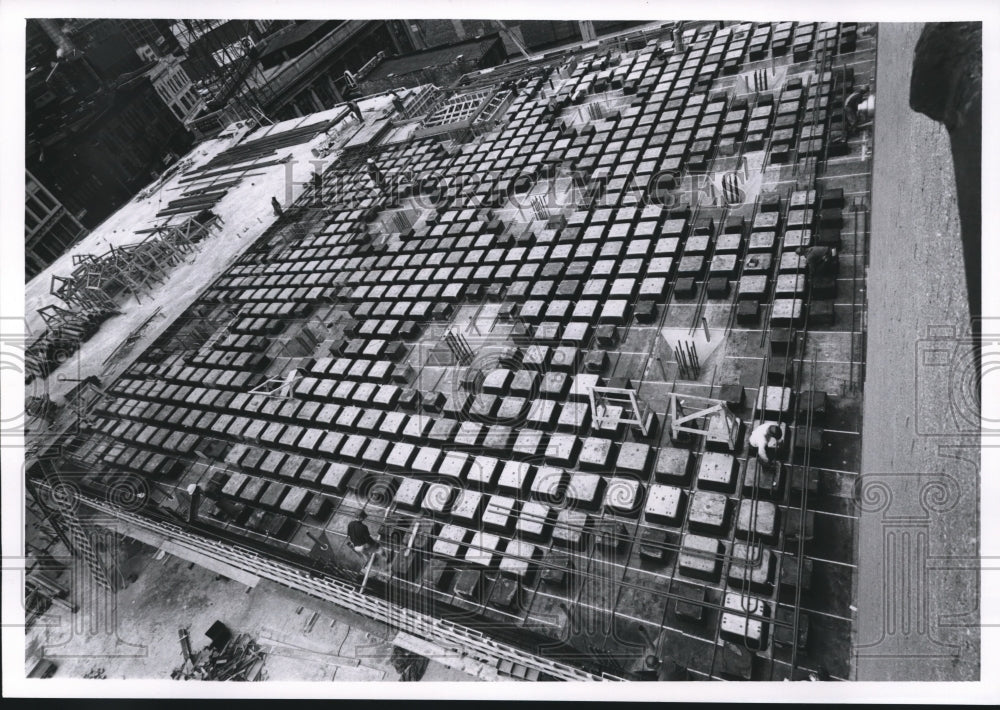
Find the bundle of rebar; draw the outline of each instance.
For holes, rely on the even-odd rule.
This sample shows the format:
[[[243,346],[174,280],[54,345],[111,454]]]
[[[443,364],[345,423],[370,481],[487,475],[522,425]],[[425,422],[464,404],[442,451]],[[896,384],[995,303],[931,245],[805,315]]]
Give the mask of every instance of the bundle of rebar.
[[[683,341],[674,345],[674,355],[678,365],[680,375],[683,379],[694,380],[700,378],[700,363],[697,351],[692,341]]]
[[[467,341],[462,335],[449,332],[444,336],[444,341],[461,364],[468,364],[473,359],[474,354]]]
[[[533,196],[531,199],[531,203],[533,210],[536,219],[547,219],[550,217],[550,213],[542,197],[538,196]]]

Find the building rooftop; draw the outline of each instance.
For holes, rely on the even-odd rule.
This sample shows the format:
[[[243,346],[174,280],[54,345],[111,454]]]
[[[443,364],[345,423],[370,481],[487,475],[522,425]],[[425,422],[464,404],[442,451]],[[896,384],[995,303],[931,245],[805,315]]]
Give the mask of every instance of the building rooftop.
[[[280,63],[281,59],[274,59],[274,55],[286,53],[291,57],[306,49],[320,37],[330,32],[345,21],[317,20],[298,22],[288,27],[283,28],[265,38],[257,50],[266,69],[276,62]]]
[[[387,59],[372,69],[366,76],[367,80],[387,79],[392,75],[406,74],[427,67],[431,67],[450,62],[461,56],[475,64],[490,51],[494,44],[500,41],[498,32],[461,42],[432,48]]]

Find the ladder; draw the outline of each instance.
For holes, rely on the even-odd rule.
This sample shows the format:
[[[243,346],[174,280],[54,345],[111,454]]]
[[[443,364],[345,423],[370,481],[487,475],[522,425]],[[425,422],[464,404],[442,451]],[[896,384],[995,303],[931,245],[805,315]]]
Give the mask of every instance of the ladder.
[[[118,587],[113,581],[93,544],[88,532],[76,517],[75,511],[67,513],[59,511],[59,516],[63,524],[68,530],[73,549],[82,559],[90,572],[93,579],[100,587],[113,593]]]

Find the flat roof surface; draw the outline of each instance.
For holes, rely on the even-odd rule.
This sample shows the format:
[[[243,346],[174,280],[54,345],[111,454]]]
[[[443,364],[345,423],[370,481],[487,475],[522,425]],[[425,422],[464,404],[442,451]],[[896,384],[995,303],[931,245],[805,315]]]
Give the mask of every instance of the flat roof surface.
[[[449,63],[454,61],[457,56],[462,55],[476,62],[491,49],[494,43],[499,42],[500,38],[498,32],[485,36],[395,57],[390,57],[375,67],[366,75],[365,79],[385,79],[391,74],[408,74],[426,67],[430,67]]]

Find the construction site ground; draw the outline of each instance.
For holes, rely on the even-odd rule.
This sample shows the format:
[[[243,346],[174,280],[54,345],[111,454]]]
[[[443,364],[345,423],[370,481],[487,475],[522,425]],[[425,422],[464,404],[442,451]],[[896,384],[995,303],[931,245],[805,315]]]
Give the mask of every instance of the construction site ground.
[[[81,678],[100,668],[108,679],[170,679],[172,671],[183,662],[178,630],[187,627],[195,653],[210,642],[204,634],[216,620],[223,622],[234,634],[247,633],[266,651],[265,679],[289,681],[399,681],[399,675],[389,661],[396,632],[381,624],[339,608],[333,616],[325,604],[262,579],[251,587],[136,541],[130,541],[122,547],[125,573],[135,579],[115,596],[86,584],[74,594],[80,609],[74,614],[54,606],[27,631],[27,646],[40,642],[46,650],[45,657],[57,666],[53,678]],[[472,681],[475,677],[431,660],[421,681]]]

